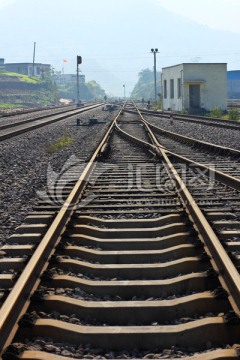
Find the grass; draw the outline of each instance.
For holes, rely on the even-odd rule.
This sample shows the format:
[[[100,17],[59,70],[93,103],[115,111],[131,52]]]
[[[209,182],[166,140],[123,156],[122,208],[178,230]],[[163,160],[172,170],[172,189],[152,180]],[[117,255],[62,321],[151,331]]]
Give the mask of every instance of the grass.
[[[210,113],[209,116],[210,117],[218,118],[226,120],[232,120],[239,121],[240,117],[240,113],[239,115],[238,109],[234,109],[234,108],[228,110],[227,113],[228,114],[224,114],[222,110],[219,108],[213,108]]]
[[[13,109],[19,107],[24,107],[20,104],[8,103],[0,103],[0,109]]]
[[[67,134],[65,134],[56,141],[51,144],[49,144],[46,148],[46,152],[50,154],[51,154],[58,151],[67,146],[72,144],[74,141],[74,139],[70,136]]]
[[[19,81],[28,82],[26,83],[31,83],[35,84],[40,82],[41,80],[37,77],[30,77],[26,75],[21,74],[19,73],[9,72],[2,70],[4,71],[0,71],[0,75],[11,76],[18,77]]]

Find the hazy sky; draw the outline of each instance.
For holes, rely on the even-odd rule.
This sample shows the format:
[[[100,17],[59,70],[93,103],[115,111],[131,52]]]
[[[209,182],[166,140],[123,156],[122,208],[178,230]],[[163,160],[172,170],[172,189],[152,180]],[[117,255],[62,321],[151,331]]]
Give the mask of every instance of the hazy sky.
[[[76,70],[76,55],[81,55],[83,59],[81,70],[86,76],[87,81],[94,79],[109,93],[123,96],[123,84],[126,84],[126,94],[129,94],[137,81],[139,72],[143,69],[153,67],[153,55],[149,52],[152,47],[160,49],[157,58],[157,70],[161,71],[162,67],[184,62],[227,62],[229,70],[240,69],[240,0],[33,0],[0,0],[0,57],[4,57],[6,62],[32,62],[33,45],[36,41],[36,62],[49,63],[57,70],[73,74]]]
[[[210,28],[217,29],[226,30],[234,32],[240,33],[240,23],[239,19],[240,15],[240,0],[157,0],[163,7],[176,13],[177,14],[184,16],[201,24],[209,26]]]

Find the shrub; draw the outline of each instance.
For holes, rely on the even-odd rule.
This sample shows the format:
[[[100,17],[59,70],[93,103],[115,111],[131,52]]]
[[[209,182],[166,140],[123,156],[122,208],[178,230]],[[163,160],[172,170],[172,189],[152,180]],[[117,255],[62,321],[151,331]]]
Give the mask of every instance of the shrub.
[[[236,109],[230,109],[228,112],[228,118],[231,120],[238,120],[239,116],[238,110]]]
[[[214,108],[213,108],[210,113],[210,117],[217,118],[221,118],[222,114],[223,114],[221,108],[216,108],[218,107]]]

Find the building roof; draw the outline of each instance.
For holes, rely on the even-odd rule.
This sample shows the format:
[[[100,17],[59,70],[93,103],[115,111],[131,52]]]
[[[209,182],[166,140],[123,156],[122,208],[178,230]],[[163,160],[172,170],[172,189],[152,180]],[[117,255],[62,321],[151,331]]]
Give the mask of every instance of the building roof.
[[[165,69],[174,67],[182,65],[199,65],[197,66],[202,65],[227,65],[227,63],[181,63],[179,64],[173,65],[166,67],[161,68],[164,69]]]
[[[32,65],[33,63],[34,62],[26,62],[22,63],[5,63],[5,65]],[[51,66],[50,64],[36,63],[35,62],[34,65],[38,65]]]

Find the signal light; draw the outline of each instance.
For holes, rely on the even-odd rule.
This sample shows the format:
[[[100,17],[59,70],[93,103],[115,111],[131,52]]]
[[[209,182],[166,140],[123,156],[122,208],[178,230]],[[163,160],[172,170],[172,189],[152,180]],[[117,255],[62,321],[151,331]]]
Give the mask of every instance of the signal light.
[[[77,63],[78,65],[82,63],[82,57],[81,56],[77,56]]]

